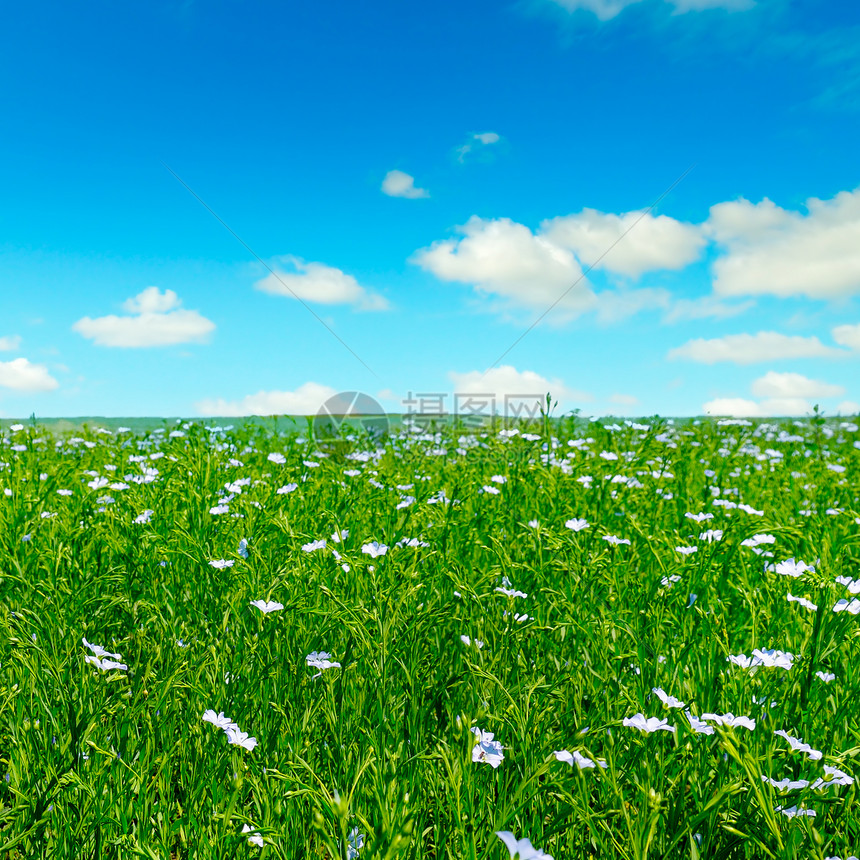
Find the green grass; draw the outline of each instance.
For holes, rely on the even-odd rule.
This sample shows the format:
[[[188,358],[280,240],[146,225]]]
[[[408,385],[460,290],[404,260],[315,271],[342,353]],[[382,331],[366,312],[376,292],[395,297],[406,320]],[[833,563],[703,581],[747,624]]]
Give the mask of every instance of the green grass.
[[[558,860],[565,858],[823,858],[860,852],[857,784],[781,791],[761,778],[823,779],[825,764],[853,777],[860,748],[857,708],[860,680],[859,618],[832,606],[853,596],[837,577],[860,578],[857,427],[816,418],[801,425],[640,424],[538,421],[533,438],[446,426],[427,434],[401,431],[379,443],[358,435],[323,450],[282,423],[244,423],[229,431],[210,432],[199,422],[118,435],[77,428],[75,436],[36,424],[4,435],[0,453],[0,554],[0,856],[14,858],[346,858],[350,832],[364,835],[360,858],[504,858],[510,855],[495,831],[511,831]],[[755,730],[716,726],[712,735],[694,733],[684,711],[750,716]],[[794,655],[792,667],[743,669],[727,658],[775,648]],[[474,726],[493,733],[504,749],[499,767],[473,761]],[[202,717],[207,708],[223,713],[258,742],[247,751]],[[81,638],[119,654],[129,669],[98,670]],[[622,722],[638,713],[667,720],[677,731],[643,732]],[[792,557],[816,567],[797,579],[765,568]],[[582,770],[553,756],[564,749],[607,764]],[[792,751],[779,728],[824,753],[820,761]],[[210,514],[229,482],[249,478],[220,514]],[[756,534],[773,535],[769,559],[741,542]],[[311,651],[327,652],[340,666],[319,671],[305,662]],[[655,686],[686,703],[686,709],[667,709],[652,691]],[[285,608],[265,615],[249,603],[276,600]],[[372,540],[390,547],[376,559],[361,551]],[[790,818],[776,810],[798,805],[817,814]],[[712,503],[717,498],[751,506],[762,515]],[[789,592],[818,604],[815,612],[785,598]],[[699,540],[705,529],[722,529],[722,540]],[[302,546],[324,537],[327,547],[306,553]],[[589,521],[581,532],[564,526],[573,517]],[[98,487],[97,475],[129,488]],[[508,583],[526,598],[497,591]],[[713,513],[699,524],[685,514]],[[427,546],[396,546],[413,537]]]

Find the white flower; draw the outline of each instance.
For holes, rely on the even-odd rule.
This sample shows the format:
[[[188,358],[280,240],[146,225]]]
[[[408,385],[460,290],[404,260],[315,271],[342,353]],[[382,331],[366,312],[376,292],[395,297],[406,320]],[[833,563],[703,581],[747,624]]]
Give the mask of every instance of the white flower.
[[[780,812],[788,818],[793,818],[797,816],[816,817],[816,811],[811,809],[800,807],[796,805],[786,808],[779,806],[774,808],[774,812]]]
[[[602,760],[594,761],[584,756],[576,750],[572,753],[566,750],[560,750],[552,752],[558,761],[567,763],[572,767],[575,763],[579,769],[583,769],[594,768],[598,765],[605,770],[608,766],[606,762]]]
[[[339,532],[335,531],[331,536],[331,540],[336,543],[340,543],[344,540],[349,536],[349,529],[344,529]]]
[[[793,557],[776,564],[775,569],[778,574],[790,576],[795,578],[799,577],[806,572],[814,572],[814,567],[806,564],[802,561],[796,561]]]
[[[684,708],[685,704],[673,696],[666,694],[660,687],[653,687],[652,691],[668,708]]]
[[[678,575],[674,574],[667,577],[662,577],[661,582],[661,586],[667,587],[665,586],[671,587],[674,583],[679,582],[682,578]]]
[[[715,529],[711,529],[699,534],[699,539],[707,541],[709,543],[721,540],[724,534],[723,530]]]
[[[273,452],[268,455],[267,460],[270,462],[281,465],[285,463],[286,459],[284,455],[280,453]]]
[[[326,539],[321,539],[307,543],[302,546],[302,550],[307,553],[315,551],[320,549],[324,549],[327,543]]]
[[[253,751],[258,742],[256,738],[250,737],[248,733],[241,731],[236,725],[226,727],[225,731],[229,744],[237,745],[249,751]]]
[[[247,540],[243,538],[241,540],[237,550],[237,554],[244,559],[246,559],[249,557],[248,548],[247,550],[248,544]]]
[[[795,597],[789,593],[787,596],[787,600],[790,602],[798,602],[802,606],[812,611],[817,611],[817,605],[813,603],[807,599],[800,597]]]
[[[764,516],[764,510],[759,511],[746,504],[740,504],[737,506],[739,510],[742,510],[752,515],[760,516]]]
[[[850,602],[844,599],[840,599],[834,606],[832,611],[836,612],[847,611],[851,614],[855,615],[860,614],[860,599],[855,598]]]
[[[533,519],[533,520],[528,521],[528,526],[531,528],[538,528],[540,524],[538,520],[537,519]]]
[[[238,729],[238,725],[234,722],[225,716],[223,712],[215,713],[213,709],[207,709],[202,716],[203,721],[209,722],[218,728],[225,731],[230,727]]]
[[[312,678],[320,677],[324,670],[331,668],[341,667],[340,662],[333,662],[328,659],[332,656],[326,652],[315,652],[307,655],[306,660],[308,666],[320,669],[319,673]]]
[[[289,483],[279,488],[276,492],[278,494],[287,494],[292,492],[297,489],[298,485],[297,483]]]
[[[638,713],[630,718],[624,718],[622,722],[624,726],[636,728],[647,733],[652,733],[660,730],[674,732],[676,731],[675,727],[668,724],[668,720],[655,717],[649,718],[645,718],[643,714]]]
[[[685,555],[688,555],[697,552],[698,547],[692,546],[675,546],[675,551]]]
[[[850,577],[842,576],[838,576],[835,581],[840,584],[845,585],[850,593],[855,594],[860,593],[860,579],[851,579]]]
[[[527,598],[527,594],[521,591],[506,587],[496,587],[494,591],[499,592],[509,597]]]
[[[713,513],[701,513],[695,514],[688,512],[685,513],[685,517],[695,521],[695,522],[700,523],[706,520],[715,518]]]
[[[709,735],[713,735],[715,731],[714,728],[690,713],[689,711],[684,711],[694,732]]]
[[[254,832],[246,823],[241,830],[243,834],[249,833],[251,834],[248,838],[248,843],[261,847],[264,847],[264,842],[260,832]]]
[[[504,842],[510,853],[510,858],[519,858],[519,860],[554,860],[551,856],[535,848],[528,838],[517,839],[510,831],[496,831],[496,835]]]
[[[836,675],[831,673],[826,673],[822,671],[817,671],[816,676],[826,683],[833,681],[836,677]]]
[[[736,716],[730,713],[720,715],[713,713],[707,713],[702,715],[702,719],[708,721],[715,722],[719,725],[728,726],[732,728],[743,727],[749,730],[754,730],[756,725],[756,721],[744,716]]]
[[[462,634],[459,639],[468,647],[471,646],[473,642],[468,635]],[[475,646],[480,650],[484,647],[484,642],[476,639],[474,641]]]
[[[282,610],[284,607],[282,603],[271,601],[255,600],[250,602],[250,605],[259,609],[263,614],[267,614],[276,611]]]
[[[217,569],[222,569],[229,568],[233,566],[235,562],[234,560],[222,560],[213,560],[208,563],[212,566]]]
[[[503,484],[507,482],[507,477],[500,475],[493,475],[490,480],[495,483]]]
[[[775,544],[775,538],[773,535],[763,534],[756,534],[751,537],[741,542],[741,546],[752,547],[756,547],[762,544]]]
[[[793,737],[783,730],[778,730],[773,733],[777,736],[780,736],[787,740],[790,746],[793,751],[799,751],[807,754],[809,759],[813,761],[821,760],[823,754],[797,738]]]
[[[602,539],[614,545],[618,545],[625,544],[630,545],[631,541],[628,539],[622,539],[615,535],[602,535]]]
[[[92,651],[95,656],[100,658],[104,657],[108,657],[114,660],[122,660],[120,653],[113,653],[109,652],[101,646],[92,644],[87,641],[85,637],[82,637],[82,644],[91,651]]]
[[[476,736],[478,740],[472,751],[472,762],[481,762],[490,764],[494,769],[498,767],[504,758],[503,748],[500,742],[493,739],[495,734],[483,731],[475,726],[470,729]]]
[[[125,670],[128,668],[126,664],[105,658],[103,659],[88,654],[85,658],[85,662],[91,663],[102,671],[106,671],[114,669]]]
[[[377,541],[373,541],[373,542],[363,545],[361,549],[362,553],[370,555],[373,559],[386,554],[388,550],[388,546],[381,544]]]
[[[479,492],[488,493],[494,495],[500,494],[500,490],[497,488],[485,484]]]
[[[794,780],[787,778],[780,780],[776,780],[763,774],[761,777],[763,781],[768,783],[775,788],[781,791],[789,791],[800,790],[809,786],[810,782],[804,779],[800,780]]]
[[[847,786],[853,784],[854,778],[838,768],[832,766],[824,765],[823,768],[827,779],[818,778],[813,782],[811,787],[815,790],[819,790],[833,786]]]
[[[774,649],[754,649],[752,658],[748,658],[744,654],[736,655],[730,655],[727,659],[731,662],[744,668],[752,668],[761,665],[768,667],[778,667],[789,671],[792,667],[793,655],[789,653]]]
[[[574,518],[566,521],[565,526],[575,532],[583,530],[589,527],[590,523],[586,520],[581,518]]]

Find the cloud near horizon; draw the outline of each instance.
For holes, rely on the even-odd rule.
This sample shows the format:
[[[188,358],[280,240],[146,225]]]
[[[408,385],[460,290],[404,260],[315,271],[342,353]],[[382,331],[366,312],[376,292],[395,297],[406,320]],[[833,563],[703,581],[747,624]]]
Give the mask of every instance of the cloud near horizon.
[[[237,400],[228,401],[222,398],[205,399],[198,401],[195,405],[198,415],[212,417],[228,417],[284,415],[316,415],[327,399],[337,393],[336,389],[314,382],[306,382],[294,391],[264,390]]]
[[[747,364],[784,359],[819,358],[842,358],[848,355],[847,351],[824,345],[816,336],[786,335],[778,332],[763,331],[755,334],[735,334],[712,339],[697,338],[670,350],[665,357],[669,360],[683,359],[706,364],[729,362],[736,364]]]

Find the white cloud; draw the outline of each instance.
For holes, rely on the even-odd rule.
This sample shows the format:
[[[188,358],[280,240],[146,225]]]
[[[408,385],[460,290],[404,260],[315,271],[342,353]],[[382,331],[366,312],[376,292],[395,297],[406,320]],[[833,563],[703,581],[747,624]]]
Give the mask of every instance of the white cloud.
[[[681,222],[664,215],[654,216],[647,212],[635,211],[622,214],[605,213],[592,209],[584,209],[578,213],[546,220],[541,225],[541,233],[558,246],[570,249],[582,264],[636,278],[648,271],[683,268],[699,258],[706,241],[699,226]]]
[[[328,398],[338,393],[333,388],[313,382],[306,382],[294,391],[260,391],[236,401],[228,401],[224,399],[204,399],[195,404],[198,414],[206,416],[235,417],[251,415],[315,415]]]
[[[276,270],[276,274],[270,274],[255,284],[255,288],[268,293],[327,305],[346,304],[354,306],[358,310],[374,311],[389,309],[389,303],[382,295],[372,292],[359,285],[355,278],[336,268],[317,262],[306,262],[294,256],[280,257],[280,261],[292,266],[297,271],[289,272]]]
[[[582,271],[573,254],[540,236],[535,236],[528,227],[508,219],[486,220],[473,216],[465,225],[457,228],[463,238],[441,240],[414,253],[410,260],[443,281],[454,281],[473,284],[479,293],[500,297],[516,305],[543,310],[555,302],[564,291],[578,280],[577,284],[559,304],[560,308],[574,315],[595,308],[596,299],[587,280],[581,277]]]
[[[747,300],[733,304],[729,304],[714,296],[708,295],[692,299],[678,299],[672,302],[664,318],[664,322],[671,323],[684,320],[691,320],[708,318],[719,319],[724,319],[739,315],[755,306],[755,300]]]
[[[173,290],[168,289],[162,292],[156,286],[149,286],[138,295],[126,301],[123,305],[123,309],[132,314],[157,313],[166,313],[177,308],[181,305],[181,301]]]
[[[837,407],[837,412],[843,415],[855,415],[860,414],[860,403],[849,400],[844,400]]]
[[[752,8],[755,4],[754,0],[671,0],[677,13],[683,13],[693,11],[700,11],[720,8],[730,11],[744,11]]]
[[[583,10],[591,11],[601,22],[612,19],[629,6],[633,5],[642,0],[549,0],[570,11]],[[754,0],[668,0],[678,13],[720,8],[730,11],[739,11],[751,8],[754,4]]]
[[[735,417],[756,417],[799,416],[813,413],[813,402],[823,398],[831,398],[844,394],[844,387],[810,379],[798,373],[780,373],[771,370],[763,376],[753,381],[750,387],[751,393],[760,400],[740,398],[718,398],[703,404],[703,410],[706,414],[717,415],[729,415]]]
[[[148,287],[135,297],[126,301],[122,307],[131,314],[127,316],[110,315],[97,318],[84,317],[71,325],[73,330],[100,346],[128,348],[156,347],[207,341],[209,336],[215,329],[215,324],[196,311],[180,309],[181,302],[175,292],[168,290],[162,293],[157,287]]]
[[[835,327],[832,331],[832,336],[835,342],[856,351],[860,351],[860,324],[845,324]]]
[[[21,337],[17,335],[13,335],[9,336],[0,336],[0,351],[13,351],[17,350],[21,342]]]
[[[447,373],[456,393],[495,397],[496,410],[504,412],[505,398],[530,397],[543,397],[550,392],[553,398],[570,405],[575,405],[577,401],[589,401],[593,399],[590,394],[573,389],[557,378],[551,379],[546,378],[533,371],[519,371],[511,365],[503,365],[485,372],[475,370],[463,373],[452,371]]]
[[[782,297],[803,295],[815,299],[832,299],[860,293],[860,188],[852,192],[843,191],[830,200],[809,199],[806,204],[807,214],[781,208],[766,198],[756,205],[744,199],[714,205],[704,226],[705,233],[726,250],[713,264],[714,292],[721,296],[770,294]]]
[[[381,188],[382,192],[389,196],[408,198],[413,199],[430,197],[429,192],[424,189],[415,187],[413,177],[405,172],[396,169],[388,172],[383,180]]]
[[[0,362],[0,386],[14,390],[28,393],[49,391],[57,388],[59,384],[56,379],[52,377],[45,366],[31,363],[28,359],[22,357],[6,362]]]
[[[470,135],[466,143],[456,148],[455,153],[456,151],[459,161],[463,162],[466,156],[471,152],[475,152],[483,150],[486,146],[490,146],[499,142],[501,138],[499,134],[495,132],[484,132],[482,133],[474,133]]]
[[[814,358],[834,358],[846,356],[844,351],[822,344],[817,337],[795,336],[766,331],[753,334],[740,334],[711,339],[697,338],[669,351],[667,355],[668,360],[685,359],[707,364],[730,362],[737,364],[746,364],[783,359]]]
[[[642,0],[551,0],[569,11],[586,10],[592,12],[600,21],[605,21],[615,17],[627,7]]]
[[[562,322],[593,310],[602,322],[614,322],[644,310],[671,307],[671,294],[663,288],[622,289],[594,292],[589,281],[584,277],[581,263],[595,259],[635,221],[637,212],[615,217],[586,209],[582,214],[544,221],[536,234],[526,226],[506,218],[486,220],[474,215],[466,224],[456,228],[462,237],[436,241],[430,247],[417,250],[409,260],[443,280],[472,284],[478,293],[503,300],[501,310],[520,307],[542,312],[555,306],[550,322]],[[611,253],[619,252],[613,264],[607,256],[606,266],[620,273],[636,275],[651,269],[683,266],[693,258],[702,242],[691,227],[661,216],[657,219],[646,216]],[[625,250],[625,246],[641,228],[644,234]]]
[[[705,415],[740,417],[765,417],[802,416],[812,413],[812,405],[807,401],[801,398],[778,399],[778,398],[769,399],[759,402],[741,398],[718,398],[703,404],[703,411]]]
[[[814,398],[839,396],[845,393],[844,387],[810,379],[798,373],[780,373],[771,370],[763,376],[755,380],[751,385],[751,392],[754,396],[769,398]]]
[[[609,401],[612,403],[623,406],[634,406],[639,405],[640,402],[638,398],[632,395],[620,393],[615,393],[610,396]]]

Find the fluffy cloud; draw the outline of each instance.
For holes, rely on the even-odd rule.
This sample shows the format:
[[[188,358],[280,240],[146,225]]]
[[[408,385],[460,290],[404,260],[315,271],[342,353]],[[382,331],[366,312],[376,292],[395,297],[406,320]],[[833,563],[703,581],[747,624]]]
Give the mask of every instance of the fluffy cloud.
[[[268,293],[327,305],[346,304],[354,306],[357,310],[374,311],[388,309],[389,305],[387,301],[382,295],[371,292],[360,286],[354,277],[345,273],[339,269],[316,262],[306,262],[296,257],[287,256],[279,259],[297,271],[289,272],[276,270],[275,274],[270,274],[255,284],[255,288]]]
[[[447,374],[453,384],[455,393],[494,398],[496,410],[500,413],[516,412],[522,406],[522,414],[531,415],[534,405],[542,401],[547,393],[566,406],[575,406],[577,402],[593,400],[591,394],[573,389],[557,378],[551,379],[546,378],[533,371],[519,371],[511,365],[503,365],[485,372],[475,370],[463,373],[452,371]]]
[[[125,302],[122,308],[130,314],[126,316],[110,315],[97,318],[84,317],[72,325],[73,330],[100,346],[128,348],[156,347],[207,341],[216,325],[196,311],[181,309],[181,301],[173,290],[162,291],[153,285]]]
[[[567,320],[593,310],[602,321],[611,322],[648,309],[671,308],[671,294],[663,288],[605,290],[596,294],[583,274],[583,264],[592,264],[617,240],[618,244],[597,265],[616,273],[637,277],[646,271],[682,267],[698,257],[704,241],[697,228],[663,216],[655,217],[634,212],[616,216],[585,209],[582,213],[544,221],[536,234],[524,225],[507,218],[488,220],[475,216],[457,229],[462,238],[443,239],[415,252],[409,260],[443,280],[472,284],[479,294],[501,299],[505,306],[544,311],[555,305],[553,321]]]
[[[581,263],[636,279],[647,271],[683,268],[699,258],[706,241],[700,227],[678,221],[667,216],[633,211],[619,215],[585,208],[579,213],[549,219],[541,224],[541,234],[558,246],[571,249]]]
[[[426,198],[430,196],[427,190],[415,187],[414,178],[410,175],[402,171],[394,169],[388,172],[384,178],[381,187],[382,192],[388,196],[408,198],[412,199],[419,198]]]
[[[6,362],[0,362],[0,386],[25,393],[43,392],[56,389],[59,383],[50,374],[45,366],[31,363],[28,359],[22,357]]]
[[[579,281],[558,305],[561,309],[575,315],[594,308],[597,300],[589,284],[582,276],[582,270],[571,252],[554,244],[544,237],[534,235],[528,227],[508,219],[486,220],[474,216],[463,226],[458,228],[463,238],[441,240],[415,253],[410,260],[443,281],[454,281],[473,284],[479,293],[500,297],[515,305],[544,310],[557,300],[568,287]]]
[[[773,332],[759,332],[755,334],[740,334],[711,339],[697,338],[669,351],[666,357],[671,360],[685,359],[707,364],[722,362],[732,362],[736,364],[746,364],[783,359],[814,358],[837,358],[846,355],[844,351],[822,344],[817,337],[794,336]]]
[[[222,399],[204,399],[194,405],[199,415],[206,416],[235,417],[254,415],[266,416],[273,415],[315,415],[328,398],[338,393],[333,388],[313,382],[307,382],[294,391],[260,391],[236,401],[229,401]]]
[[[845,393],[844,387],[810,379],[798,373],[780,373],[771,370],[763,376],[753,382],[751,386],[751,392],[754,396],[770,398],[810,398],[839,396]]]
[[[549,0],[570,11],[583,10],[591,11],[600,21],[605,21],[615,17],[627,7],[633,5],[642,0]],[[754,0],[668,0],[678,13],[720,8],[730,11],[739,11],[751,8],[754,4]]]
[[[9,336],[0,336],[0,351],[13,351],[17,350],[21,342],[21,337],[16,335]]]
[[[474,133],[470,135],[466,143],[456,148],[457,157],[459,161],[463,162],[469,153],[478,152],[482,151],[488,146],[498,143],[501,139],[500,135],[494,132],[486,132],[482,133]]]
[[[837,412],[844,415],[855,415],[860,414],[860,403],[850,400],[846,400],[839,403],[837,407]]]
[[[713,263],[714,291],[721,296],[770,294],[782,297],[803,295],[815,299],[831,299],[860,293],[860,188],[852,192],[843,191],[830,200],[809,199],[806,204],[807,214],[781,208],[766,198],[756,205],[744,199],[713,205],[704,228],[706,233],[726,251]]]
[[[832,331],[832,335],[835,342],[841,345],[860,352],[860,324],[845,324],[835,327]]]
[[[761,400],[754,400],[742,398],[718,398],[705,403],[702,408],[706,415],[729,415],[735,417],[754,417],[799,416],[812,413],[813,407],[812,400],[835,397],[844,394],[844,387],[810,379],[798,373],[780,373],[772,371],[753,381],[750,387],[751,393]]]

